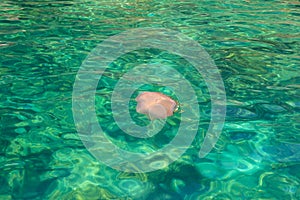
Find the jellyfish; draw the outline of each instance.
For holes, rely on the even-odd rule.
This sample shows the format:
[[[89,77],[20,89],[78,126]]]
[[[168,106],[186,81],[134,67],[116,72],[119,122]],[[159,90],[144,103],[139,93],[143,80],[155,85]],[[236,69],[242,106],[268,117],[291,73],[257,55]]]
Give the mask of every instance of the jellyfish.
[[[161,119],[165,119],[168,117],[173,115],[177,108],[177,102],[169,97],[161,93],[157,92],[143,92],[136,98],[137,104],[136,110],[138,113],[145,114],[151,119],[149,120]]]

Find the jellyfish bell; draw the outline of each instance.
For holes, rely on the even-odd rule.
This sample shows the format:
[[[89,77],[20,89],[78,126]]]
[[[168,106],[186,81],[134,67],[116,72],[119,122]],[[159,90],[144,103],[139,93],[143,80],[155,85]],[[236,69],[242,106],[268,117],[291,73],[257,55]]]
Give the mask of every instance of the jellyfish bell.
[[[177,109],[177,102],[169,97],[161,93],[157,92],[143,92],[136,98],[137,104],[136,110],[138,113],[145,114],[151,119],[149,120],[160,119],[165,119],[168,117],[173,115],[175,110]]]
[[[167,111],[165,107],[159,104],[154,104],[149,107],[148,112],[147,114],[150,119],[150,120],[159,119],[164,119],[168,117]]]

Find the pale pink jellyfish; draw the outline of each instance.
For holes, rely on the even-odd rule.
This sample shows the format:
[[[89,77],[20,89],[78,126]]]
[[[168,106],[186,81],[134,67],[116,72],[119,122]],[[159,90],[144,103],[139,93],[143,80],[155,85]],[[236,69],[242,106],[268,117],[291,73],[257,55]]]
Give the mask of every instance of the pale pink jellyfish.
[[[172,116],[177,107],[177,102],[169,97],[161,93],[157,92],[143,92],[136,98],[137,104],[136,110],[138,113],[145,114],[151,119],[149,120],[160,119],[164,119],[168,117],[168,116]]]

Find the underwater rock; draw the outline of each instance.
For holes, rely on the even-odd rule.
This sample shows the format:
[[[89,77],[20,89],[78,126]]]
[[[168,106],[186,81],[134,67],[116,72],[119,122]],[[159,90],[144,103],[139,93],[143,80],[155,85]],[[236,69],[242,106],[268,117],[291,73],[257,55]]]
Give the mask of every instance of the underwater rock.
[[[251,111],[244,108],[233,106],[227,106],[227,110],[226,112],[228,117],[231,118],[248,119],[252,119],[257,118],[257,114]]]
[[[257,134],[256,132],[250,131],[235,131],[228,133],[228,134],[230,138],[231,139],[236,142],[238,141],[249,140],[256,136]]]
[[[279,105],[273,104],[260,104],[259,107],[263,109],[265,112],[274,113],[280,113],[286,111],[286,109]]]
[[[182,192],[182,191],[186,185],[184,181],[180,179],[173,178],[171,182],[171,187],[176,193],[181,194]]]
[[[257,145],[257,149],[259,153],[260,154],[266,158],[268,158],[277,162],[299,162],[300,160],[300,145],[298,144],[280,143],[281,144],[273,145],[267,145],[261,146]]]

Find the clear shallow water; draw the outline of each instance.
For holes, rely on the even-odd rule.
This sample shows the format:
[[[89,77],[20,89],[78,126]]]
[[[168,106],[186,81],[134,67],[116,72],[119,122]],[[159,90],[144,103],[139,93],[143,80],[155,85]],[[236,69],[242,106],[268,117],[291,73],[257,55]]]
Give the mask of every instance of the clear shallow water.
[[[118,2],[90,1],[77,0],[73,1],[1,1],[0,6],[0,99],[0,135],[0,199],[300,199],[300,193],[300,134],[300,109],[299,40],[300,24],[299,1],[229,1],[225,3],[218,1],[188,1],[175,3],[171,1]],[[214,150],[204,159],[198,158],[198,152],[206,129],[209,123],[210,104],[208,94],[200,76],[189,74],[185,68],[180,69],[198,89],[198,99],[202,116],[198,134],[190,149],[178,160],[162,170],[149,173],[134,174],[116,171],[98,162],[84,147],[76,132],[72,114],[72,92],[75,76],[82,62],[94,47],[108,37],[131,28],[139,27],[162,27],[180,31],[198,42],[207,50],[218,66],[226,88],[227,102],[227,113],[225,127]],[[162,62],[169,58],[174,66],[186,65],[180,58],[165,54],[159,51],[138,51],[115,61],[116,71],[108,74],[99,85],[96,100],[98,117],[107,129],[107,134],[122,147],[134,150],[138,145],[141,149],[144,143],[131,140],[114,129],[114,122],[102,116],[110,116],[110,110],[105,106],[108,98],[119,75],[127,70],[126,66],[134,66],[143,62],[150,57]],[[159,135],[151,140],[145,141],[145,145],[154,144],[154,148],[159,148],[169,141],[173,134],[168,132],[167,136]],[[141,123],[145,122],[144,118],[137,117]],[[177,121],[176,116],[168,122]],[[143,89],[156,89],[149,86]]]

